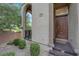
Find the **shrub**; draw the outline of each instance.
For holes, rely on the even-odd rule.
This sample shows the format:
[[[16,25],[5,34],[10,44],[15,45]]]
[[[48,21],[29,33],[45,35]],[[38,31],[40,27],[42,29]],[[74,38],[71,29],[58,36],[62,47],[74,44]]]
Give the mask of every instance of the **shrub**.
[[[37,43],[32,43],[30,47],[30,52],[32,56],[38,56],[40,53],[40,45]]]
[[[14,45],[17,46],[19,45],[20,41],[20,39],[15,39],[13,42]]]
[[[19,43],[19,45],[18,45],[20,49],[24,49],[26,47],[26,43],[25,40],[20,40]]]
[[[15,53],[13,52],[9,52],[1,54],[1,56],[15,56]]]
[[[24,49],[26,46],[26,44],[25,40],[19,39],[15,39],[13,42],[14,45],[19,47],[20,49]]]

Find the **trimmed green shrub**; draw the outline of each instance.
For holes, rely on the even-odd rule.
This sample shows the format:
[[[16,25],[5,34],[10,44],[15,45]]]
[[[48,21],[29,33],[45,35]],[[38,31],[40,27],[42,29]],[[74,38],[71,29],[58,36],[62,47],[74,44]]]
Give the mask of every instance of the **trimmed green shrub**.
[[[38,56],[40,53],[40,45],[37,43],[32,43],[30,47],[30,52],[32,56]]]
[[[19,43],[19,45],[18,45],[20,49],[24,49],[26,47],[26,43],[25,40],[20,40]]]
[[[0,56],[15,56],[15,52],[8,52],[6,53],[0,54]]]
[[[21,39],[15,39],[13,42],[14,45],[17,46],[19,45]]]
[[[24,49],[26,46],[26,44],[25,40],[19,39],[15,39],[13,42],[14,45],[19,47],[20,49]]]

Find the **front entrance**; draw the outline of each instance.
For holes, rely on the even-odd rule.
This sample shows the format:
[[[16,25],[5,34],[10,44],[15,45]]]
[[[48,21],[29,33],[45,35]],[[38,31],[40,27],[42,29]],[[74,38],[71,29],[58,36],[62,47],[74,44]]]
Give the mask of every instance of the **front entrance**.
[[[54,27],[55,36],[55,40],[53,41],[58,41],[64,43],[62,42],[67,42],[68,40],[68,14],[69,10],[68,6],[70,5],[67,4],[54,4],[54,22],[55,20],[54,25],[55,29]]]
[[[55,38],[64,39],[68,39],[68,16],[66,15],[62,15],[60,16],[56,16],[55,19],[55,34],[56,34]]]
[[[74,51],[73,47],[72,46],[68,40],[68,18],[69,12],[68,14],[69,10],[68,6],[70,6],[68,4],[64,4],[60,3],[62,4],[54,4],[54,45],[53,50],[50,51],[50,53],[56,56],[69,56],[73,55],[73,56],[77,55]],[[62,51],[63,51],[63,52],[62,53]]]

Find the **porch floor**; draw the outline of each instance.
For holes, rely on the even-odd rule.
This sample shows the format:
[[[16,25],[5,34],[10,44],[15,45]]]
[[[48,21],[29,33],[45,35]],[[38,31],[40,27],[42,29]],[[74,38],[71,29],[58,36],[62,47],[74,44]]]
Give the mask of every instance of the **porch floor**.
[[[75,55],[73,56],[78,55],[74,52],[73,48],[69,42],[68,42],[64,44],[57,42],[53,43],[55,44],[55,46],[51,52],[50,50],[50,53],[56,56],[70,56]]]
[[[57,48],[61,50],[68,51],[66,52],[74,53],[73,47],[72,47],[70,43],[68,43],[68,42],[64,44],[56,42],[55,43],[55,48]]]

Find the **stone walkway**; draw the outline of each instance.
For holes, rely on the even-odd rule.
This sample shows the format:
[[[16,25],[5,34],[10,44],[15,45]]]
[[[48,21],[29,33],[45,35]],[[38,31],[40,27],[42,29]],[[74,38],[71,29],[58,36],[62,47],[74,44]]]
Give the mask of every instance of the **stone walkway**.
[[[30,56],[30,44],[33,42],[29,41],[26,41],[27,47],[24,49],[20,49],[17,47],[13,45],[7,45],[7,42],[11,41],[17,38],[21,38],[21,33],[11,32],[3,32],[5,33],[0,33],[0,53],[13,52],[17,53],[16,54],[16,56]],[[44,49],[45,49],[43,45],[40,44],[40,48],[41,46],[40,51],[40,56],[48,56],[49,55],[49,51],[45,51]]]
[[[29,48],[27,47],[24,49],[20,49],[16,46],[12,45],[1,44],[3,45],[0,45],[0,53],[2,53],[13,52],[17,55],[15,56],[30,56]]]
[[[0,53],[15,52],[16,56],[31,56],[30,53],[30,44],[33,42],[29,41],[26,41],[26,45],[27,44],[25,49],[20,49],[16,46],[12,45],[7,45],[7,42],[2,44],[0,44]],[[43,46],[41,44],[40,46],[40,55],[38,56],[49,56],[49,51],[45,51]]]

